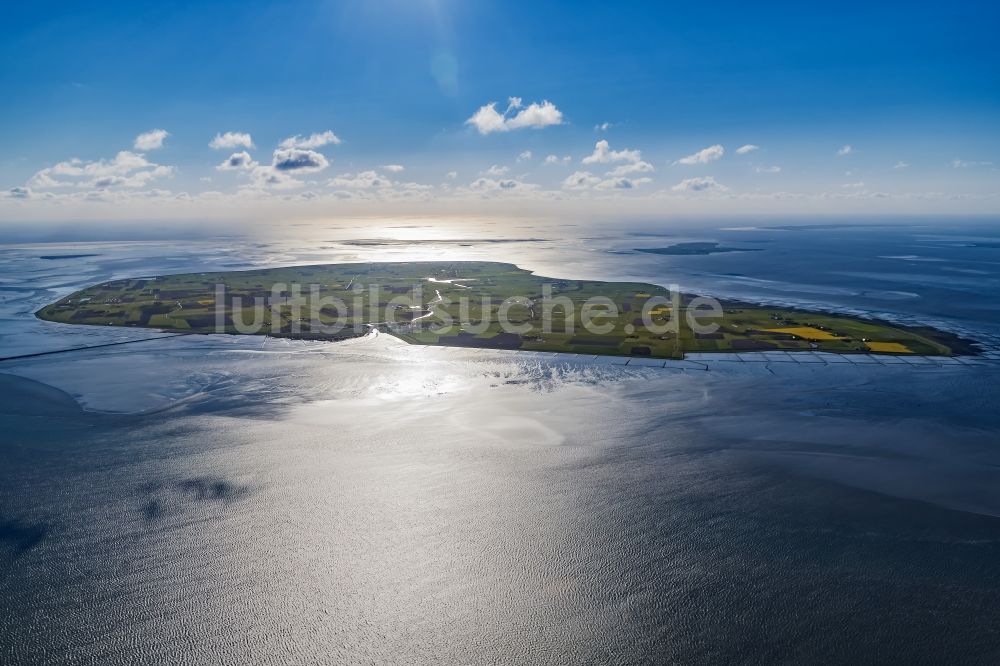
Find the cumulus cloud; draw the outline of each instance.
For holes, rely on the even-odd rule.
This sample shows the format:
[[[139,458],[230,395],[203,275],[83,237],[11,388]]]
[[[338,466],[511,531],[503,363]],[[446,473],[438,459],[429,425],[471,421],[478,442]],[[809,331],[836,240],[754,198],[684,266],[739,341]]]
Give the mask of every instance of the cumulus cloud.
[[[564,179],[562,183],[563,189],[575,190],[588,189],[596,185],[601,182],[601,178],[587,171],[577,171]]]
[[[228,149],[245,148],[250,149],[254,147],[250,133],[232,132],[228,131],[222,134],[218,134],[208,143],[209,147],[219,150],[224,149]]]
[[[326,185],[333,190],[332,195],[339,199],[370,200],[383,200],[419,198],[426,199],[433,187],[412,182],[396,182],[375,171],[370,170],[356,173],[345,173],[329,180]]]
[[[781,172],[782,168],[779,166],[776,165],[772,166],[759,166],[754,170],[758,173],[776,174]]]
[[[910,164],[904,161],[899,161],[894,165],[893,169],[902,169],[907,168],[911,165]]]
[[[653,165],[641,159],[641,151],[632,149],[612,150],[607,140],[596,141],[593,153],[583,158],[581,162],[588,165],[599,164],[622,163],[606,173],[604,179],[588,171],[576,171],[561,182],[563,189],[576,190],[594,189],[609,190],[619,190],[632,189],[642,184],[652,181],[648,178],[629,177],[633,174],[655,171]],[[551,155],[551,163],[561,163],[559,159]]]
[[[502,114],[496,110],[496,102],[491,102],[481,107],[464,123],[475,127],[480,134],[484,135],[496,132],[503,132],[523,128],[533,128],[538,129],[563,123],[563,114],[555,105],[544,99],[542,103],[532,103],[524,108],[520,97],[511,97],[507,108]],[[515,110],[516,114],[511,115]]]
[[[311,150],[331,144],[338,145],[343,141],[331,131],[326,129],[326,131],[312,134],[307,137],[296,135],[285,139],[279,144],[281,148],[290,148]]]
[[[327,183],[327,187],[347,189],[372,189],[389,187],[394,184],[390,179],[380,175],[376,171],[370,170],[353,174],[349,173],[342,174],[330,179]]]
[[[293,148],[278,148],[273,154],[272,168],[280,172],[290,172],[311,173],[321,171],[330,165],[325,156],[313,150]]]
[[[637,178],[637,179],[621,177],[612,177],[598,183],[594,188],[602,190],[629,190],[634,189],[643,184],[651,182],[651,178]]]
[[[532,150],[525,150],[518,155],[517,161],[520,162],[530,161],[533,156]]]
[[[250,175],[250,183],[242,188],[252,191],[261,191],[271,189],[289,189],[301,187],[308,183],[294,177],[300,174],[316,173],[329,167],[329,162],[322,154],[312,150],[295,148],[279,148],[273,151],[271,164],[261,165],[253,161],[245,151],[233,155],[217,168],[221,170],[244,170]]]
[[[499,177],[504,175],[509,172],[509,168],[505,166],[496,165],[492,165],[486,170],[480,173],[484,176]]]
[[[175,171],[174,167],[168,166],[158,166],[151,170],[137,172],[128,176],[110,177],[99,179],[90,185],[97,188],[108,188],[118,186],[138,190],[144,188],[152,181],[160,178],[171,177],[174,175]]]
[[[851,145],[845,145],[837,151],[837,156],[844,156],[852,154],[855,151]]]
[[[608,178],[602,178],[588,171],[576,171],[562,181],[562,188],[568,190],[586,190],[590,189],[603,190],[628,190],[636,188],[643,184],[651,182],[651,178],[633,178],[616,175],[617,169],[608,173]],[[630,168],[633,165],[625,165]],[[642,162],[637,164],[646,164]]]
[[[740,155],[744,155],[759,150],[759,146],[752,144],[746,144],[736,149],[736,153]]]
[[[561,158],[553,154],[549,154],[544,160],[544,164],[549,165],[554,165],[567,164],[572,160],[571,156],[567,155]]]
[[[608,121],[595,125],[594,128],[597,131],[606,131],[613,127],[615,123],[607,122]]]
[[[220,171],[233,171],[250,170],[258,166],[258,163],[254,161],[248,152],[244,151],[234,153],[215,168]]]
[[[134,149],[142,151],[148,151],[161,148],[165,139],[169,136],[168,132],[162,129],[154,129],[140,134],[135,138],[134,145]]]
[[[608,176],[615,177],[622,177],[634,173],[651,172],[655,170],[653,166],[649,163],[641,160],[640,161],[624,164],[617,167],[607,173]]]
[[[458,174],[458,172],[454,170],[450,170],[452,171],[449,171],[445,174],[447,178],[453,180],[457,178]]]
[[[496,179],[481,177],[469,184],[469,190],[480,192],[501,192],[532,191],[537,189],[537,185],[528,183],[514,179]]]
[[[289,174],[278,170],[272,165],[260,165],[250,170],[251,183],[243,188],[253,191],[259,191],[271,189],[291,189],[301,187],[306,183],[295,178]]]
[[[143,155],[128,151],[119,151],[114,158],[107,160],[85,161],[75,158],[59,163],[36,172],[28,182],[28,187],[44,189],[67,187],[107,189],[113,187],[140,188],[158,178],[172,176],[175,171],[174,167],[156,164],[146,159]]]
[[[607,163],[620,161],[627,162],[639,162],[641,159],[641,151],[637,150],[625,150],[617,151],[611,150],[608,141],[603,139],[595,143],[595,148],[592,154],[582,159],[583,164]]]
[[[381,168],[392,173],[399,173],[405,170],[405,166],[398,164],[388,164],[381,167]]]
[[[679,159],[674,162],[674,164],[689,165],[705,164],[719,159],[724,156],[725,151],[722,145],[716,144]]]
[[[465,123],[474,126],[480,134],[484,135],[496,132],[507,131],[510,129],[506,125],[506,119],[504,115],[496,111],[496,102],[492,102],[481,107]]]
[[[681,192],[726,191],[729,189],[716,181],[714,177],[710,176],[698,177],[685,179],[671,188],[672,191]]]
[[[12,187],[5,194],[6,198],[15,199],[28,199],[33,198],[34,194],[30,188],[22,187]]]
[[[508,128],[515,129],[528,127],[533,128],[541,128],[549,126],[563,124],[563,114],[552,103],[546,100],[541,104],[533,103],[520,111],[506,122]]]

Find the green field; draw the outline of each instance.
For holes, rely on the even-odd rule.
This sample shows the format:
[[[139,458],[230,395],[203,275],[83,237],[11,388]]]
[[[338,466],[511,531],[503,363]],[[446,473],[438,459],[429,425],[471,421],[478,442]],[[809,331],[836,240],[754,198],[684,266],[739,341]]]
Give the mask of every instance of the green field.
[[[693,331],[685,316],[694,296],[686,294],[673,297],[665,288],[650,284],[568,280],[538,276],[510,264],[487,262],[411,262],[316,265],[245,271],[186,274],[117,280],[88,287],[36,312],[40,319],[71,324],[129,326],[195,333],[253,333],[307,339],[337,340],[360,335],[373,326],[413,344],[680,358],[686,352],[744,352],[773,350],[948,355],[971,352],[966,342],[946,332],[928,328],[906,328],[882,322],[823,313],[722,301],[723,317],[701,321],[718,323],[718,330],[710,333]],[[598,316],[609,308],[592,307],[592,322],[604,328],[599,333],[585,330],[581,305],[593,297],[603,297],[614,306],[615,316]],[[546,307],[547,298],[569,301],[569,307]],[[217,285],[224,285],[224,296],[216,309]],[[246,310],[253,302],[260,305],[258,313]],[[501,313],[510,325],[506,331],[500,324]],[[664,297],[670,303],[649,306]]]

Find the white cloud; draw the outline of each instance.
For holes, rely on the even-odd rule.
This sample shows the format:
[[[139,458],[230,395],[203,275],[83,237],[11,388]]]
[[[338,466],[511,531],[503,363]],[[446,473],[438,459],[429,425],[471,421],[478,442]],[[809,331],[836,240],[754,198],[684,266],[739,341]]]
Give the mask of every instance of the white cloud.
[[[679,159],[674,162],[674,164],[688,165],[705,164],[719,159],[724,155],[725,151],[722,145],[716,144],[701,150],[695,153]]]
[[[537,189],[537,185],[527,183],[514,179],[502,179],[480,178],[469,184],[469,189],[479,192],[501,192],[532,191]]]
[[[522,162],[531,160],[533,156],[532,150],[525,150],[518,155],[517,161]]]
[[[228,158],[215,168],[220,171],[232,171],[251,170],[258,166],[258,163],[254,161],[248,152],[244,151],[234,153]]]
[[[759,150],[760,148],[759,146],[752,144],[745,144],[734,151],[740,155],[744,155]]]
[[[632,173],[651,172],[655,170],[653,166],[649,163],[641,160],[638,162],[623,164],[608,172],[607,175],[613,177],[622,177]]]
[[[21,187],[12,187],[4,194],[5,198],[14,199],[29,199],[34,198],[34,194],[31,188]]]
[[[902,169],[907,168],[911,165],[910,164],[904,161],[899,161],[894,165],[893,169]]]
[[[107,189],[112,187],[141,188],[151,181],[159,178],[172,176],[175,171],[174,167],[155,164],[146,159],[143,155],[128,151],[119,151],[114,158],[108,160],[84,161],[76,158],[56,164],[36,172],[28,182],[28,187],[44,189],[67,187]]]
[[[254,147],[250,133],[230,132],[228,131],[222,134],[217,134],[208,145],[212,148],[217,150],[226,149],[246,148],[250,149]]]
[[[760,173],[775,174],[779,173],[783,170],[780,166],[775,165],[773,166],[759,166],[755,168],[756,173]]]
[[[119,187],[135,189],[141,189],[157,178],[168,177],[174,175],[175,169],[170,166],[156,166],[150,170],[140,171],[124,176],[103,176],[92,181],[80,184],[84,187],[92,187],[98,189],[104,189],[114,187]]]
[[[311,173],[321,171],[327,167],[329,163],[324,155],[312,150],[293,148],[278,148],[273,154],[272,168],[281,172],[292,172]]]
[[[577,171],[564,179],[562,183],[563,189],[578,190],[583,189],[587,189],[596,185],[601,182],[600,178],[589,172],[585,171]]]
[[[865,187],[865,182],[858,182],[842,184],[841,187],[848,189],[859,189]]]
[[[544,160],[544,164],[551,165],[568,164],[572,159],[570,155],[566,155],[561,158],[553,154],[549,154]]]
[[[499,177],[504,175],[509,172],[509,167],[497,165],[493,165],[481,173],[482,176]]]
[[[692,192],[715,191],[725,192],[729,189],[716,181],[714,177],[710,176],[698,177],[686,179],[675,185],[671,189],[678,192]]]
[[[398,164],[388,164],[381,167],[381,168],[392,173],[399,173],[405,170],[405,166]]]
[[[974,161],[958,159],[957,158],[951,161],[952,168],[972,168],[982,166],[991,166],[993,162],[983,161]]]
[[[243,169],[249,172],[251,183],[242,189],[259,192],[270,189],[289,189],[301,187],[308,184],[296,178],[295,175],[314,173],[324,170],[329,166],[328,160],[321,154],[312,150],[293,148],[279,148],[273,151],[271,165],[260,165],[253,162],[245,163],[249,156],[245,152],[232,155],[229,160],[220,165],[221,170],[238,170]],[[227,169],[222,167],[230,162],[236,157],[233,165]]]
[[[563,113],[550,102],[544,99],[541,104],[533,103],[522,109],[522,100],[517,97],[511,97],[507,108],[503,114],[499,113],[496,109],[496,102],[491,102],[481,107],[464,123],[475,127],[479,133],[484,135],[496,132],[503,132],[521,128],[533,128],[538,129],[549,126],[563,124]],[[510,111],[519,110],[515,115],[509,116]]]
[[[643,184],[651,182],[651,178],[640,178],[636,179],[621,177],[615,177],[599,182],[595,187],[596,189],[607,190],[629,190],[634,189]]]
[[[301,187],[306,184],[286,173],[278,170],[271,165],[262,165],[254,168],[250,171],[251,180],[251,184],[242,188],[254,191],[260,191],[270,189],[291,189]]]
[[[511,129],[515,129],[527,127],[536,128],[541,128],[549,126],[562,124],[563,120],[562,112],[557,109],[550,101],[543,101],[542,104],[532,103],[527,107],[518,112],[516,116],[507,121],[507,126]]]
[[[319,133],[314,133],[306,137],[296,135],[285,139],[279,144],[281,148],[310,149],[315,149],[329,144],[338,145],[343,141],[330,130]]]
[[[362,172],[341,174],[328,180],[326,185],[334,191],[333,196],[339,199],[374,200],[412,198],[416,197],[425,198],[434,187],[411,182],[398,182],[373,170],[362,171]]]
[[[634,189],[644,184],[651,182],[651,178],[630,178],[615,174],[616,169],[608,174],[609,178],[604,179],[587,171],[577,171],[564,179],[561,185],[564,190],[586,190],[590,189],[605,190],[627,190]],[[634,165],[626,165],[618,168],[626,168]],[[640,167],[640,171],[645,170]],[[642,162],[637,164],[646,164]]]
[[[837,151],[837,156],[844,156],[852,154],[855,151],[851,145],[845,145]]]
[[[154,129],[140,134],[135,138],[134,145],[134,149],[142,151],[148,151],[161,148],[165,139],[169,136],[168,132],[162,129]]]
[[[454,170],[453,170],[451,171],[450,171],[445,174],[447,178],[453,180],[457,178],[458,174],[458,172]]]
[[[347,173],[332,178],[327,182],[327,186],[335,188],[352,189],[372,189],[389,187],[393,185],[392,181],[374,171],[370,170],[369,171],[359,172],[355,174]]]
[[[603,139],[595,143],[595,148],[592,154],[582,159],[583,164],[607,163],[620,161],[627,162],[639,162],[641,159],[641,151],[637,150],[629,150],[615,151],[611,150],[608,141]]]
[[[496,102],[491,102],[481,108],[466,121],[466,123],[474,126],[480,134],[485,135],[493,132],[506,131],[509,129],[506,125],[505,116],[496,111]]]
[[[308,200],[327,200],[377,201],[416,198],[427,198],[433,187],[412,182],[398,182],[375,170],[366,170],[353,173],[342,173],[330,178],[323,183],[326,189],[308,189],[292,196],[297,199]],[[314,181],[307,182],[290,177],[287,173],[278,172],[273,167],[267,166],[255,170],[255,187],[261,195],[260,189],[289,189],[299,187],[321,185]]]
[[[597,131],[606,131],[613,127],[614,123],[609,122],[605,121],[605,122],[595,125],[594,128]]]

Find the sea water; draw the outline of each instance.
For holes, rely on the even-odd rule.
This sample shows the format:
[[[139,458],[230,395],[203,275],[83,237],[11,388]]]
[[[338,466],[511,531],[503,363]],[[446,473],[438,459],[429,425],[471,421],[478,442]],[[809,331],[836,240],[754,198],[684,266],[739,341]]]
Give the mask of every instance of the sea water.
[[[685,228],[660,225],[492,228],[464,234],[410,228],[401,244],[344,243],[373,235],[357,230],[332,230],[313,238],[10,244],[0,247],[0,357],[19,356],[117,341],[143,342],[0,361],[0,660],[4,663],[462,663],[825,662],[994,663],[1000,652],[1000,417],[997,412],[1000,233],[965,222],[847,226],[825,222],[804,228],[742,222]],[[228,336],[158,337],[154,331],[60,325],[33,319],[34,310],[82,286],[119,277],[305,263],[449,259],[504,260],[552,277],[644,280],[703,293],[934,323],[980,340],[984,354],[955,363],[863,363],[710,357],[666,367],[618,366],[587,357],[409,346],[385,335],[333,344]],[[637,255],[634,250],[687,241],[709,241],[753,251],[696,256]]]

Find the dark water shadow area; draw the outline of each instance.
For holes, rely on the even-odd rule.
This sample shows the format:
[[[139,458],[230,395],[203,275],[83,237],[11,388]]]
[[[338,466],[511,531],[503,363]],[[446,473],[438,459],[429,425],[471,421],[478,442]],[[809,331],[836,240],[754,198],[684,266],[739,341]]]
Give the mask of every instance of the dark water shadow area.
[[[4,557],[14,560],[37,547],[46,539],[50,532],[50,525],[43,523],[33,523],[0,516],[0,558]]]
[[[183,513],[194,504],[215,504],[225,506],[239,502],[247,498],[254,492],[250,485],[242,484],[216,476],[205,476],[184,479],[167,483],[151,483],[143,484],[139,491],[141,508],[140,513],[145,523],[156,523],[169,516]]]

